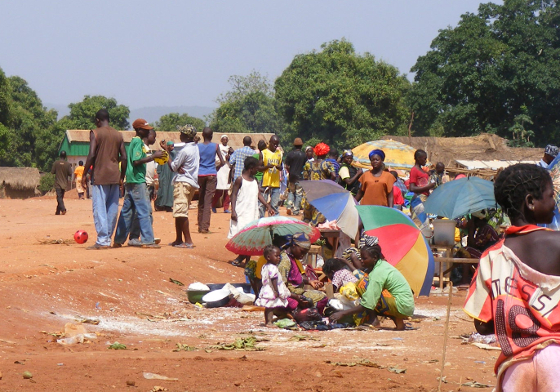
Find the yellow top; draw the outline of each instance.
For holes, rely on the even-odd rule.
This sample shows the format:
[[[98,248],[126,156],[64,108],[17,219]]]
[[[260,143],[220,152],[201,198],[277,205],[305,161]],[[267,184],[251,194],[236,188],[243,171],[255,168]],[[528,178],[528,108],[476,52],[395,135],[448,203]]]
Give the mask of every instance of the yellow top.
[[[263,179],[262,186],[265,187],[280,188],[280,171],[276,168],[268,168],[263,173]],[[269,163],[275,165],[279,166],[282,162],[282,152],[278,149],[274,152],[270,151],[268,148],[262,151],[263,157],[263,163],[266,167]]]

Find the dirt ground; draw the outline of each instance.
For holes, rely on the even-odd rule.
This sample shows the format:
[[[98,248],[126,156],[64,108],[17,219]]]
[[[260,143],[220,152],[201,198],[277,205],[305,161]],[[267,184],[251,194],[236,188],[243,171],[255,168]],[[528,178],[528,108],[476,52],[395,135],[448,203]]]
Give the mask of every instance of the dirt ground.
[[[197,281],[208,283],[244,282],[243,271],[226,263],[233,256],[224,248],[230,218],[220,210],[212,215],[211,234],[197,234],[196,210],[192,210],[191,228],[196,248],[178,249],[164,245],[175,239],[172,213],[154,211],[154,230],[164,246],[160,249],[143,249],[128,247],[99,251],[87,251],[86,247],[94,243],[95,235],[90,201],[78,200],[71,191],[66,198],[68,213],[64,216],[54,216],[56,199],[47,197],[24,200],[0,200],[0,391],[158,391],[390,391],[437,391],[439,382],[446,318],[447,296],[437,295],[417,299],[416,312],[411,324],[415,329],[402,332],[393,331],[391,321],[384,321],[382,330],[336,330],[324,332],[291,331],[264,328],[262,312],[246,312],[236,308],[201,309],[187,302],[185,288],[170,282],[170,278],[188,284]],[[473,332],[472,321],[460,310],[466,293],[460,291],[453,296],[442,391],[476,390],[462,384],[473,382],[494,385],[493,365],[499,351],[485,350],[462,342],[458,335]],[[97,337],[83,343],[65,346],[56,342],[56,334],[62,332],[67,322],[80,325]],[[215,346],[254,336],[259,350],[221,350]],[[80,245],[70,241],[78,228],[90,233],[89,243]],[[179,380],[145,379],[145,371]],[[126,345],[126,350],[107,349],[115,341]],[[194,351],[174,351],[178,344],[190,347]],[[32,378],[24,378],[24,372],[31,372]]]

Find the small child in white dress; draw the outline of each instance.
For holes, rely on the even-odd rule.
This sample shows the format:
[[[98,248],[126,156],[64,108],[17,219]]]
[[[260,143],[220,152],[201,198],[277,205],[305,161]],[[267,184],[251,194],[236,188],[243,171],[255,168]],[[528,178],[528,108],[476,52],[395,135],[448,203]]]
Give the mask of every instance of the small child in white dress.
[[[285,310],[288,304],[287,298],[290,298],[290,292],[284,283],[277,267],[280,261],[280,249],[272,244],[264,248],[263,254],[267,262],[262,268],[261,277],[262,275],[262,287],[260,291],[258,299],[256,300],[255,305],[265,307],[265,324],[268,328],[274,326],[272,322],[275,310]]]

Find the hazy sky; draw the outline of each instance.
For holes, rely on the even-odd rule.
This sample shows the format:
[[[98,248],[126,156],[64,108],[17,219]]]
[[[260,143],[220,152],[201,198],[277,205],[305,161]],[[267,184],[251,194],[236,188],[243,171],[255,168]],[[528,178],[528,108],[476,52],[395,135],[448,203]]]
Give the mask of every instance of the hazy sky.
[[[150,106],[215,106],[215,98],[229,88],[228,77],[232,75],[246,75],[254,69],[274,80],[289,64],[295,55],[320,48],[321,43],[344,37],[353,43],[358,53],[367,52],[399,68],[400,72],[407,74],[419,55],[425,54],[439,29],[455,26],[464,12],[476,12],[480,1],[472,0],[378,0],[350,1],[310,0],[296,1],[196,1],[101,0],[90,2],[64,0],[58,1],[17,0],[1,2],[2,38],[0,42],[0,66],[7,75],[18,75],[25,79],[45,103],[64,105],[82,100],[84,95],[103,95],[115,98],[132,109]]]

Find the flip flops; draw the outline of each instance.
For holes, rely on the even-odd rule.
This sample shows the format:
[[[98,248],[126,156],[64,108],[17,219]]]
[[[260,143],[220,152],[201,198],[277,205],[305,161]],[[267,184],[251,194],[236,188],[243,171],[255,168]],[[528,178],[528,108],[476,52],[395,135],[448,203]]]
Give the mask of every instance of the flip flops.
[[[177,248],[183,248],[190,249],[194,248],[194,246],[193,244],[189,244],[182,242],[184,243],[178,244],[170,245]]]

